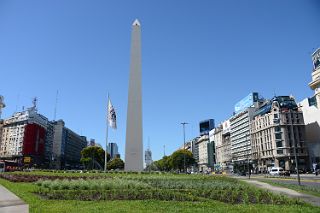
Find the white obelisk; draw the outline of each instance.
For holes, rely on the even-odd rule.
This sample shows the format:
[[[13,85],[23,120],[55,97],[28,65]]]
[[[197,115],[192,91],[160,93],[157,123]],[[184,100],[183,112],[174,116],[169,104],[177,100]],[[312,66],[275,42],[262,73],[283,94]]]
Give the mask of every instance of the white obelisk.
[[[141,33],[140,24],[137,18],[133,23],[132,28],[130,68],[129,85],[128,100],[127,117],[126,136],[125,159],[125,171],[143,171],[143,144],[142,113],[142,101],[141,74]]]

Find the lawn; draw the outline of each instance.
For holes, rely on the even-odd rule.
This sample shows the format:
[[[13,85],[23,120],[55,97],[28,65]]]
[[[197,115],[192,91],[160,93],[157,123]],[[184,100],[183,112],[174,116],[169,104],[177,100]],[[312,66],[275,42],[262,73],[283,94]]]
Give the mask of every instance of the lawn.
[[[72,179],[72,177],[80,177],[80,175],[68,173],[64,175],[70,179],[40,180],[37,182],[12,182],[0,178],[0,183],[20,197],[30,205],[30,212],[104,212],[211,212],[297,212],[320,212],[320,208],[310,206],[301,202],[260,190],[232,178],[194,175],[150,174],[97,174],[97,176],[90,174],[82,174],[82,176],[99,177],[99,179]],[[26,175],[55,176],[55,174],[43,172],[40,174],[31,172]],[[270,203],[268,204],[256,204],[256,202],[261,203]],[[58,176],[62,176],[59,172]]]

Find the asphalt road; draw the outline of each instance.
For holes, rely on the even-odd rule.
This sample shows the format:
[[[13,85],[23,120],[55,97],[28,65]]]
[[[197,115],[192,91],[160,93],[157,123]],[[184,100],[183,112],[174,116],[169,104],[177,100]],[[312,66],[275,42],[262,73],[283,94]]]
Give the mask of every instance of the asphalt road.
[[[280,183],[293,184],[298,185],[297,176],[295,175],[291,175],[288,179],[284,178],[266,178],[262,176],[254,175],[251,178],[255,180],[259,180],[261,181],[266,180],[271,181],[276,183]],[[320,178],[319,176],[311,175],[301,175],[301,185],[316,187],[319,187],[320,189]]]

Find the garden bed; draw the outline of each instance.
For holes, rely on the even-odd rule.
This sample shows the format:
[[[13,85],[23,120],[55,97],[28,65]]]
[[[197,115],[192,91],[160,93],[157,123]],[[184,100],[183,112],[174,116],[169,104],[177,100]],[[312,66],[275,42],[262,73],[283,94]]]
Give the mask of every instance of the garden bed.
[[[281,197],[277,197],[270,193],[270,196],[263,191],[260,195],[256,187],[248,188],[252,186],[233,178],[214,176],[173,174],[159,173],[161,174],[131,173],[96,173],[96,174],[84,172],[80,173],[32,171],[33,172],[14,172],[6,174],[15,174],[49,176],[61,176],[65,179],[47,180],[40,180],[48,183],[57,182],[50,188],[39,186],[40,182],[36,183],[11,182],[0,178],[0,184],[7,188],[29,204],[30,212],[43,212],[50,213],[63,212],[68,213],[107,212],[208,212],[319,212],[320,208],[316,207],[294,200],[283,197],[285,205],[270,205],[270,203],[281,204]],[[103,187],[97,183],[108,178],[100,178],[103,177],[112,177],[113,186],[119,187],[111,189],[107,186]],[[75,176],[89,176],[100,177],[97,179],[76,179],[74,185],[67,182],[69,177]],[[126,180],[132,180],[144,183],[144,185],[135,185],[135,183],[126,185]],[[84,185],[81,187],[76,187],[80,182]],[[65,183],[60,188],[60,180]],[[124,180],[123,184],[118,184],[120,180]],[[123,197],[118,196],[122,191]],[[166,197],[160,198],[164,193]],[[129,185],[133,187],[128,189]],[[112,200],[109,194],[112,194]]]
[[[235,204],[273,204],[275,205],[294,204],[303,205],[301,201],[288,198],[282,195],[277,195],[264,190],[253,187],[234,179],[228,178],[213,178],[209,177],[201,178],[192,178],[186,179],[173,176],[164,178],[160,176],[152,176],[148,177],[138,176],[134,177],[130,176],[108,178],[106,179],[96,179],[60,180],[58,179],[53,181],[49,180],[41,180],[36,183],[37,187],[35,193],[47,199],[80,200],[87,201],[110,200],[148,200],[181,201],[207,201],[214,200],[226,203]]]
[[[108,176],[103,176],[105,177],[99,176],[69,176],[63,177],[65,176],[47,175],[35,175],[23,174],[5,173],[0,173],[0,178],[6,179],[7,180],[11,182],[35,182],[41,180],[57,180],[55,179],[64,180],[68,180],[87,179],[91,179],[108,178]]]

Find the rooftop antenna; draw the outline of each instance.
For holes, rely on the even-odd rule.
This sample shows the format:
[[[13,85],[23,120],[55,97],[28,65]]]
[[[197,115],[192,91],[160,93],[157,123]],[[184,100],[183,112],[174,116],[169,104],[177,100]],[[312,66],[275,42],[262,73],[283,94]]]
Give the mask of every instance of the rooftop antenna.
[[[32,101],[33,106],[31,107],[35,110],[37,110],[37,104],[38,100],[37,97],[34,97]]]
[[[150,150],[150,137],[148,137],[148,148],[146,149]]]
[[[58,96],[59,92],[57,89],[56,93],[55,102],[54,112],[54,116],[53,120],[55,121],[56,120],[57,110]]]
[[[17,97],[17,101],[15,110],[15,114],[18,110],[19,104],[20,94],[18,94]]]
[[[6,104],[5,106],[4,99],[4,97],[0,95],[0,118],[1,120],[2,109],[5,108]]]
[[[290,93],[290,98],[295,99],[293,95],[291,94]]]

